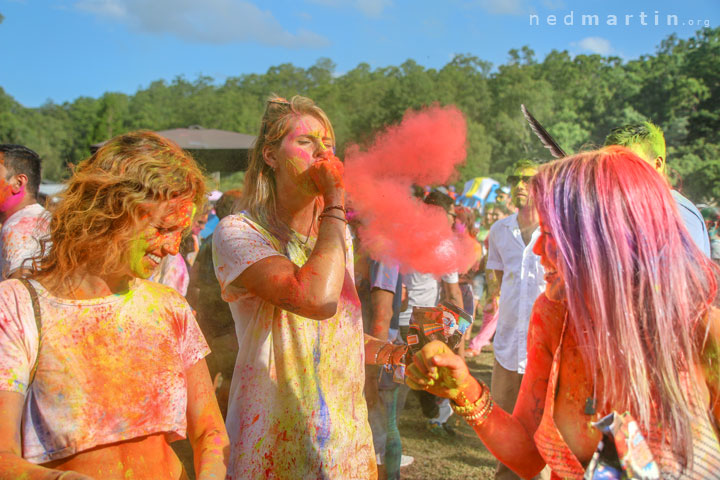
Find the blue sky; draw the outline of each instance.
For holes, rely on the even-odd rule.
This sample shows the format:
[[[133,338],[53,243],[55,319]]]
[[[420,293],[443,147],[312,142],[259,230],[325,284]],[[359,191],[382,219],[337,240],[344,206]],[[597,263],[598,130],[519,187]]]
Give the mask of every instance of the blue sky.
[[[192,81],[199,75],[209,75],[221,84],[228,77],[265,72],[271,66],[287,63],[309,68],[319,57],[328,57],[337,64],[336,74],[343,74],[364,61],[374,68],[400,64],[410,58],[427,67],[441,68],[457,53],[471,54],[497,65],[506,62],[508,49],[529,45],[541,60],[552,49],[620,56],[626,60],[653,53],[663,38],[672,33],[686,39],[702,26],[720,26],[720,2],[716,0],[655,1],[605,0],[576,1],[561,0],[137,0],[0,0],[0,13],[6,18],[0,25],[0,87],[25,106],[36,107],[48,100],[60,103],[82,96],[98,97],[107,91],[132,93],[158,79],[170,81],[179,74]],[[599,26],[582,25],[582,15],[597,15]]]

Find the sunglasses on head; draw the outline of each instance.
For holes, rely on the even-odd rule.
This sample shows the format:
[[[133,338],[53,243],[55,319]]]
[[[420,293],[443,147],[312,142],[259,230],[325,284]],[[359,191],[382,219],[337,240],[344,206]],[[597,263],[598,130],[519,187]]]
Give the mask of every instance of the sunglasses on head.
[[[534,176],[520,176],[512,175],[508,177],[508,183],[514,186],[518,184],[522,181],[523,183],[528,184]]]

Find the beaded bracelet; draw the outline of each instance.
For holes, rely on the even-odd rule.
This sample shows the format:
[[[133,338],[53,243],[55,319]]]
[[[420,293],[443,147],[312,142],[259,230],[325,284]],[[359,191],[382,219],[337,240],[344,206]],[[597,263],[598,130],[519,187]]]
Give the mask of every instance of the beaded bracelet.
[[[327,213],[321,213],[318,218],[321,219],[327,217],[332,218],[343,221],[343,222],[347,224],[348,222],[346,218],[334,215]]]
[[[342,212],[346,214],[347,212],[344,206],[340,205],[330,205],[332,206],[325,207],[321,213],[326,213],[333,209],[338,209],[342,211]]]

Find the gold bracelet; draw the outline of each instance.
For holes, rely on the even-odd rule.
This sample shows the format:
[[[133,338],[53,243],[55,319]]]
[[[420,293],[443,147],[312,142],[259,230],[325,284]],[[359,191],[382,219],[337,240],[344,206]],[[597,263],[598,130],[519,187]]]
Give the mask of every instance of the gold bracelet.
[[[483,411],[469,417],[465,417],[466,421],[473,427],[478,427],[486,421],[490,414],[493,408],[494,403],[492,398],[490,397],[488,402],[486,406]]]
[[[474,402],[463,406],[459,406],[452,402],[451,405],[454,412],[461,416],[472,426],[479,426],[487,419],[493,407],[494,403],[488,387],[482,381],[481,384],[482,389],[479,398]],[[467,400],[464,396],[462,392],[463,397]]]
[[[464,391],[461,390],[457,398],[462,398],[464,405],[459,405],[454,401],[451,402],[451,406],[456,413],[462,416],[470,414],[477,410],[477,409],[484,400],[487,390],[489,394],[488,386],[483,382],[479,382],[481,389],[478,398],[475,402],[470,402],[464,394]]]

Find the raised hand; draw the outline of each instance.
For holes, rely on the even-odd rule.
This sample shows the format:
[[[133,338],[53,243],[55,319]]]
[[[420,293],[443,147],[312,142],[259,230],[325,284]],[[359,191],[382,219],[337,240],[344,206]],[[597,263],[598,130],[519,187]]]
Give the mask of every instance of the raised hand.
[[[344,167],[338,158],[334,156],[330,150],[326,150],[321,157],[317,160],[309,167],[308,172],[319,192],[324,198],[331,198],[335,201],[341,200],[344,190],[344,184],[343,179]]]

